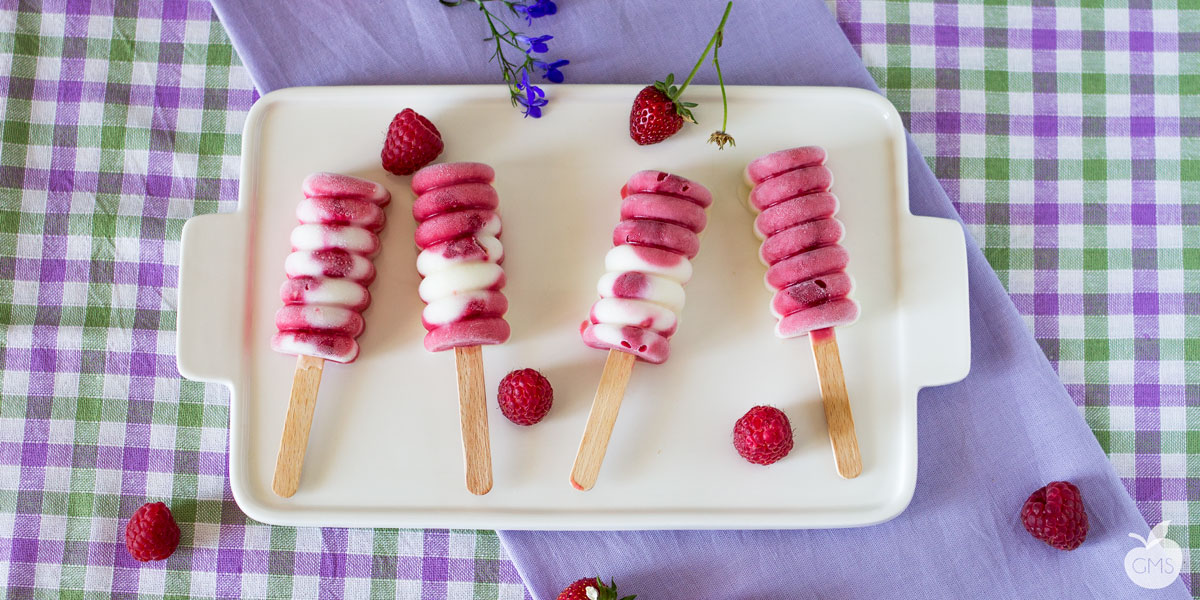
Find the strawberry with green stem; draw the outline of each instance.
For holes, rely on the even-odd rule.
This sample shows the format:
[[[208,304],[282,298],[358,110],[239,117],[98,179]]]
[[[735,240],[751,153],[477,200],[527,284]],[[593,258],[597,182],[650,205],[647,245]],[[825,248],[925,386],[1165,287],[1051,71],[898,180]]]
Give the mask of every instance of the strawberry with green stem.
[[[735,145],[733,137],[726,133],[728,114],[728,104],[718,57],[718,49],[722,45],[724,28],[732,7],[732,1],[727,4],[722,19],[701,56],[685,80],[678,87],[674,83],[674,74],[669,74],[664,81],[656,81],[654,85],[643,88],[635,98],[630,116],[630,137],[641,146],[658,143],[675,134],[681,129],[685,120],[693,124],[697,123],[691,111],[698,104],[679,100],[682,94],[691,82],[711,51],[713,56],[712,63],[716,70],[721,91],[724,111],[722,128],[711,135],[708,141],[717,144],[720,150],[726,144]]]

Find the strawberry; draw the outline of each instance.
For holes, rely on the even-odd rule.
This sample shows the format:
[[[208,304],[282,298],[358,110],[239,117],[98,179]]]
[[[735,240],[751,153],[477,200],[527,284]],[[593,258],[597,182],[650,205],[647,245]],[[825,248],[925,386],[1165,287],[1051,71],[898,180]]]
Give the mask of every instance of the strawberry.
[[[553,405],[553,389],[549,381],[539,372],[533,369],[523,369],[510,372],[500,381],[497,397],[502,414],[517,425],[532,425],[543,419]]]
[[[439,156],[445,147],[439,131],[430,121],[410,108],[406,108],[395,116],[390,124],[381,154],[382,165],[390,172],[397,175],[410,175],[431,162]]]
[[[663,82],[656,82],[655,86],[648,86],[642,89],[634,99],[629,124],[631,137],[638,145],[649,145],[661,142],[681,129],[685,119],[695,122],[686,107],[680,105],[668,95],[669,87]],[[673,75],[667,81],[673,80]]]
[[[599,577],[579,579],[567,587],[557,596],[557,600],[618,600],[616,583],[610,580],[610,584],[606,586]],[[636,595],[623,597],[619,600],[634,600]]]
[[[665,81],[659,81],[640,90],[633,102],[629,122],[630,137],[639,145],[649,145],[658,143],[680,131],[685,121],[697,123],[690,109],[698,104],[680,101],[680,97],[692,81],[710,53],[721,91],[724,114],[722,128],[714,132],[709,138],[709,143],[714,143],[722,150],[725,144],[735,145],[734,139],[725,131],[728,121],[728,104],[717,53],[723,42],[725,25],[732,7],[732,0],[726,6],[723,17],[693,69],[684,81],[678,86],[674,85],[674,74],[669,74]]]
[[[1064,481],[1055,481],[1035,491],[1026,501],[1021,510],[1020,517],[1025,529],[1034,537],[1060,550],[1073,550],[1082,544],[1088,532],[1088,520],[1079,490],[1074,484]]]
[[[162,502],[146,503],[136,511],[127,525],[125,538],[127,550],[136,560],[144,562],[165,559],[173,553],[178,545],[181,532],[168,507]]]
[[[769,406],[755,406],[736,422],[733,434],[733,443],[738,453],[751,463],[769,465],[785,457],[793,447],[793,433],[787,416],[777,408]]]

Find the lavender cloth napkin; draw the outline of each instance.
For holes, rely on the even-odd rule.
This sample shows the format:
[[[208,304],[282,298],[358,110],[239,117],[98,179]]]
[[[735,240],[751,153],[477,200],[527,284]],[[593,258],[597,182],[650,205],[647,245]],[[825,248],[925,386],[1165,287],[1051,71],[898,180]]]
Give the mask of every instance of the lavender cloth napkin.
[[[1122,566],[1125,553],[1136,545],[1127,533],[1147,534],[1147,526],[981,252],[968,237],[971,296],[973,367],[964,383],[922,391],[919,401],[919,472],[915,497],[906,512],[888,523],[859,529],[792,531],[500,532],[501,538],[535,598],[548,600],[573,579],[598,574],[617,578],[623,591],[648,599],[915,598],[1187,598],[1181,582],[1159,591],[1142,590],[1128,579]],[[290,0],[285,11],[275,3],[252,0],[211,0],[261,92],[298,85],[495,83],[498,74],[483,43],[483,21],[472,7],[445,8],[433,0],[405,2]],[[537,21],[528,32],[554,34],[551,57],[571,59],[567,80],[578,83],[648,83],[672,70],[687,70],[718,20],[725,0],[685,2],[561,0],[558,15]],[[721,55],[727,83],[771,85],[831,85],[878,89],[822,0],[741,0],[734,5]],[[1086,544],[1072,552],[1060,552],[1030,538],[1018,521],[1018,510],[1030,491],[1058,478],[1074,481],[1083,492],[1092,527]],[[916,214],[958,218],[950,202],[916,148],[909,142],[910,201]],[[712,73],[703,74],[700,82],[714,83]]]

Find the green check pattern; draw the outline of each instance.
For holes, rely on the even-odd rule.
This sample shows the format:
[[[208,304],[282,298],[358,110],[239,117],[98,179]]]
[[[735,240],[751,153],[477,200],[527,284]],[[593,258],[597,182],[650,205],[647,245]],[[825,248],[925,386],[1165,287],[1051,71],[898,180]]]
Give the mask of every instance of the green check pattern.
[[[839,21],[890,100],[900,109],[917,143],[1019,309],[1150,525],[1170,519],[1168,536],[1193,553],[1200,548],[1200,77],[1200,2],[1152,0],[1123,2],[977,1],[837,2]],[[1192,562],[1182,572],[1186,584],[1200,567]]]
[[[493,532],[430,530],[359,530],[271,527],[247,519],[232,500],[227,477],[228,394],[223,388],[181,380],[174,366],[175,307],[180,231],[187,217],[236,208],[242,125],[257,94],[207,2],[125,2],[107,6],[70,3],[0,4],[0,310],[0,585],[0,597],[71,598],[153,597],[232,598],[352,597],[522,599],[528,596]],[[182,549],[165,562],[141,565],[125,552],[123,531],[130,514],[145,501],[167,501],[182,528]]]
[[[257,94],[210,7],[201,1],[95,3],[14,1],[0,4],[0,359],[0,585],[9,598],[212,597],[356,597],[514,599],[529,597],[492,531],[362,530],[271,527],[248,520],[232,502],[227,475],[228,394],[221,388],[181,380],[173,363],[179,229],[194,214],[231,211],[236,205],[241,127]],[[847,35],[910,129],[1150,524],[1170,518],[1169,536],[1189,551],[1200,549],[1200,64],[1200,1],[1036,2],[831,1]],[[139,505],[158,499],[170,504],[183,530],[183,549],[163,563],[138,565],[123,551],[123,523]]]

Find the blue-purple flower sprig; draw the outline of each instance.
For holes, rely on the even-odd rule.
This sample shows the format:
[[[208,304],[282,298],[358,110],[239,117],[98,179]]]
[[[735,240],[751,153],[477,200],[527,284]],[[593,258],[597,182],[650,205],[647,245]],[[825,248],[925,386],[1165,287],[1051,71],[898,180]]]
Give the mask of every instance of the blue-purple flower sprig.
[[[564,80],[564,76],[559,67],[569,65],[569,60],[562,59],[549,63],[536,60],[532,64],[543,71],[542,77],[554,83],[562,83]]]
[[[548,102],[542,89],[536,86],[529,84],[527,71],[523,71],[521,81],[517,83],[516,88],[522,95],[515,98],[517,103],[523,106],[527,117],[540,118],[542,115],[542,109]]]
[[[515,13],[525,18],[528,25],[532,25],[533,20],[557,13],[557,5],[551,0],[535,0],[528,3],[514,3],[509,6]]]
[[[503,4],[512,15],[523,19],[530,25],[537,19],[556,14],[557,6],[553,0],[469,0],[478,6],[492,34],[484,40],[495,44],[495,49],[491,58],[500,65],[503,79],[508,86],[512,104],[522,109],[526,117],[539,118],[548,102],[545,91],[529,81],[531,74],[540,76],[545,80],[555,83],[563,83],[564,77],[561,68],[569,64],[568,59],[548,60],[543,55],[550,51],[549,42],[555,38],[551,35],[530,36],[514,30],[497,14],[489,8],[489,4]],[[438,0],[444,5],[456,6],[468,0]],[[505,51],[520,58],[511,59]]]

